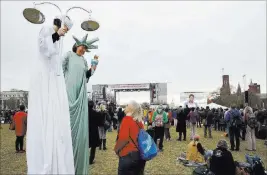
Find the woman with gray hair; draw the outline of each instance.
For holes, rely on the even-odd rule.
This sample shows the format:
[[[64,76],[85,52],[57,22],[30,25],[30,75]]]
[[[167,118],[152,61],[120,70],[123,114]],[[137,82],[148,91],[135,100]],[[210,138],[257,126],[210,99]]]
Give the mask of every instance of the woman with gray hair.
[[[119,156],[118,175],[135,175],[144,174],[145,161],[141,159],[138,147],[138,143],[137,141],[139,130],[144,128],[144,126],[142,122],[143,118],[143,114],[141,106],[136,102],[134,101],[130,101],[130,102],[125,109],[125,113],[126,115],[123,119],[121,123],[120,128],[117,139],[116,144],[114,149],[115,153]]]

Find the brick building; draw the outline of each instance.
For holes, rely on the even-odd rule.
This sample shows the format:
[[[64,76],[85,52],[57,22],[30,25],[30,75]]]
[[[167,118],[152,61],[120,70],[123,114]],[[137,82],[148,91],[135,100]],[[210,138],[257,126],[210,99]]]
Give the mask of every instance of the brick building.
[[[231,90],[229,80],[229,75],[223,75],[222,78],[223,83],[221,88],[220,91],[220,95],[230,95],[231,94]]]
[[[256,83],[253,83],[251,79],[251,82],[250,82],[248,91],[253,93],[260,94],[261,92],[260,85]]]

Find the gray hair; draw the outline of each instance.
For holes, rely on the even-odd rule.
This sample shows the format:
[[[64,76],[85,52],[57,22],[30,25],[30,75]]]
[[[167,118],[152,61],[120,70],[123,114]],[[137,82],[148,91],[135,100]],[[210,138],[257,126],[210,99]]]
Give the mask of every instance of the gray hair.
[[[139,104],[135,101],[133,100],[128,103],[128,104],[132,106],[133,114],[132,113],[133,120],[141,122],[143,119],[143,111],[140,104]]]
[[[253,114],[253,109],[249,106],[245,107],[245,108],[243,112],[244,114],[248,113]]]
[[[226,141],[227,140],[222,139],[218,141],[220,142],[217,143],[217,148],[221,148],[228,149],[228,145]]]

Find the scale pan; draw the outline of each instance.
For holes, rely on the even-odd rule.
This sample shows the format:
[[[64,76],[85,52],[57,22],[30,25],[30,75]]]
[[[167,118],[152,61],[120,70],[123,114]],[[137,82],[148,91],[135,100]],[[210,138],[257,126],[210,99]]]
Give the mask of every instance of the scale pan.
[[[24,8],[23,15],[27,21],[28,21],[34,24],[40,24],[44,23],[45,19],[45,16],[38,10],[34,8],[26,8],[25,10]]]
[[[89,21],[85,21],[81,24],[81,28],[86,31],[94,31],[98,29],[99,27],[99,23],[95,21],[91,20],[87,20]]]

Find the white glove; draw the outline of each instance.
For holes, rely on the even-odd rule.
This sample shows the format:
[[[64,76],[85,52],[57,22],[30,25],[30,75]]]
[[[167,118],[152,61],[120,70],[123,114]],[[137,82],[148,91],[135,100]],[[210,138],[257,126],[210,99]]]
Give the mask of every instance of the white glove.
[[[65,29],[61,28],[57,31],[57,32],[59,36],[64,36],[66,32]]]

